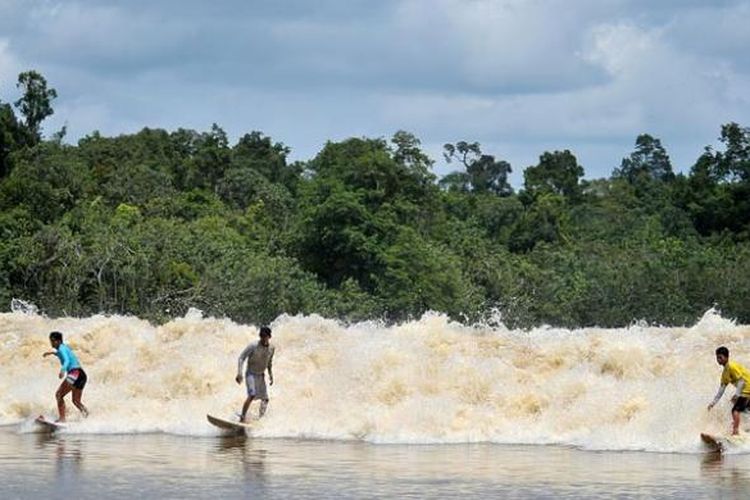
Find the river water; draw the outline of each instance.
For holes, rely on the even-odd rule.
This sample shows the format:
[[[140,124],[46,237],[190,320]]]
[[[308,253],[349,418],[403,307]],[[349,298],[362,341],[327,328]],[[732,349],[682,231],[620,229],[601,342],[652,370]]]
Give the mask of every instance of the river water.
[[[705,410],[718,385],[721,370],[712,356],[716,345],[728,345],[734,359],[750,365],[750,330],[711,310],[690,327],[670,328],[636,324],[624,329],[558,329],[510,330],[500,324],[465,326],[436,313],[394,327],[371,322],[348,325],[316,316],[280,317],[272,324],[277,351],[270,407],[264,420],[254,422],[251,438],[227,438],[205,421],[206,412],[232,419],[243,399],[243,388],[234,383],[237,354],[257,336],[257,326],[237,324],[225,319],[204,318],[197,311],[158,327],[135,317],[107,316],[51,319],[35,313],[0,313],[0,396],[0,498],[78,497],[221,498],[261,495],[267,497],[501,497],[747,497],[750,485],[750,445],[734,447],[725,457],[708,454],[699,440],[699,432],[726,433],[729,423],[729,396],[710,413]],[[62,331],[90,376],[83,398],[92,413],[85,421],[73,412],[69,427],[54,435],[36,433],[33,418],[40,414],[53,415],[58,366],[57,358],[42,358],[50,330]]]
[[[228,437],[190,437],[161,434],[145,435],[78,435],[20,434],[13,428],[0,429],[0,498],[74,498],[87,499],[114,498],[480,498],[747,498],[750,490],[750,455],[672,454],[633,452],[592,452],[563,447],[478,444],[442,445],[376,445],[370,443]]]

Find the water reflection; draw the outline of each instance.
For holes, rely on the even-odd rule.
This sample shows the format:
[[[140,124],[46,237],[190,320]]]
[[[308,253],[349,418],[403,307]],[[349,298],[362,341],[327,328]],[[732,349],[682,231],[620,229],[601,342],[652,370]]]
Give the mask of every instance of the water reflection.
[[[476,498],[519,497],[557,497],[598,498],[603,496],[665,498],[745,497],[750,488],[750,455],[681,455],[675,454],[587,452],[568,448],[482,445],[428,446],[376,445],[348,442],[281,440],[260,440],[239,435],[210,438],[179,437],[160,434],[132,436],[49,434],[23,435],[0,430],[0,498],[63,496],[81,498],[199,498],[260,497],[264,498],[319,497],[393,498],[398,497],[442,498],[460,496]]]
[[[80,441],[63,437],[60,437],[55,440],[54,448],[55,464],[55,481],[59,488],[64,491],[75,491],[77,482],[82,474],[83,455]]]
[[[702,476],[707,480],[716,484],[724,491],[723,496],[730,498],[748,498],[748,491],[750,491],[750,473],[747,455],[725,455],[721,453],[708,453],[703,458],[701,465]]]
[[[217,457],[227,462],[238,463],[242,464],[242,470],[244,478],[248,481],[256,483],[262,483],[264,479],[267,450],[263,447],[256,444],[244,435],[239,436],[222,436],[218,438],[216,447]]]

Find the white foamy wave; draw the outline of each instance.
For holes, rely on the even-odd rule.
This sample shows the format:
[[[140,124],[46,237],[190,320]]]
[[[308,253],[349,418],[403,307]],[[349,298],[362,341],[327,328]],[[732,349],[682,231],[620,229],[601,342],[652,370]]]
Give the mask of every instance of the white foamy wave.
[[[37,306],[32,303],[20,299],[14,298],[11,301],[11,305],[10,307],[12,312],[17,313],[33,315],[38,314],[38,310]]]
[[[636,324],[624,329],[562,329],[546,327],[528,331],[507,329],[503,325],[465,326],[436,313],[394,327],[372,322],[347,325],[317,316],[280,317],[272,324],[277,348],[269,413],[254,429],[255,436],[361,440],[377,443],[453,443],[482,442],[574,445],[589,449],[671,451],[698,451],[700,432],[726,433],[729,425],[729,396],[710,413],[705,410],[717,387],[720,371],[712,353],[719,343],[729,346],[733,358],[750,365],[750,328],[725,319],[712,309],[692,328],[667,328]],[[0,425],[26,421],[41,413],[55,415],[54,394],[59,366],[56,358],[42,358],[49,330],[62,330],[90,377],[83,397],[93,416],[69,426],[66,432],[97,433],[163,432],[194,435],[216,434],[204,418],[207,411],[230,418],[243,402],[244,389],[234,382],[238,354],[247,343],[257,339],[257,328],[194,313],[158,327],[137,318],[114,316],[51,319],[32,314],[0,314],[1,361],[5,375],[0,381]]]

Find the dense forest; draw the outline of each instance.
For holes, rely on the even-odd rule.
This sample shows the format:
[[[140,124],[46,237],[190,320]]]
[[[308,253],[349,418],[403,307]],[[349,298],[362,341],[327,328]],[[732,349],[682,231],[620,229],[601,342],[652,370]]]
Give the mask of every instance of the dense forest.
[[[645,133],[636,138],[633,152],[613,165],[610,178],[589,180],[571,150],[542,152],[537,163],[523,170],[523,186],[515,191],[507,180],[512,166],[469,140],[444,145],[444,157],[456,171],[438,179],[432,172],[433,164],[414,135],[400,130],[390,138],[356,138],[326,143],[312,160],[289,162],[290,148],[256,130],[241,136],[233,145],[218,124],[206,131],[145,129],[137,133],[108,138],[94,131],[73,145],[65,141],[65,128],[43,137],[41,125],[52,112],[56,93],[41,74],[28,70],[17,77],[17,101],[0,103],[0,310],[8,310],[13,297],[32,302],[48,315],[132,314],[159,322],[185,313],[189,307],[243,322],[267,322],[282,313],[315,313],[348,321],[367,319],[401,321],[434,309],[466,323],[500,316],[506,325],[621,326],[637,321],[674,325],[693,323],[706,309],[716,305],[725,316],[750,323],[750,129],[732,122],[719,127],[720,149],[707,147],[688,172],[676,173],[660,140]]]

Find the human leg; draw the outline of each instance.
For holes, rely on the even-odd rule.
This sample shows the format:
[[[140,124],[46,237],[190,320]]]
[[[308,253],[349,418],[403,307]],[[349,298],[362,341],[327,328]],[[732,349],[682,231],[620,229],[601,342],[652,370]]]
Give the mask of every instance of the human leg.
[[[267,387],[264,374],[257,374],[253,375],[254,381],[255,395],[257,399],[261,400],[259,411],[259,418],[262,418],[266,412],[269,399]]]
[[[740,416],[742,412],[746,411],[750,406],[750,399],[746,397],[742,396],[735,400],[732,409],[732,434],[735,435],[739,434]]]
[[[83,404],[81,400],[83,389],[85,388],[87,381],[87,373],[82,369],[78,369],[75,380],[72,384],[72,398],[73,404],[77,407],[84,417],[84,418],[88,416],[88,410]]]
[[[58,419],[59,422],[65,422],[65,405],[64,398],[72,389],[71,384],[66,381],[63,381],[56,392],[56,398],[58,409],[59,418]]]
[[[245,378],[246,384],[247,393],[247,397],[243,405],[242,411],[240,417],[240,422],[245,422],[248,410],[252,401],[256,398],[257,392],[255,377],[251,374],[247,374]]]
[[[83,390],[74,387],[72,391],[72,400],[73,404],[77,407],[82,414],[84,418],[88,416],[89,413],[88,410],[81,400]]]
[[[242,410],[240,417],[240,422],[245,422],[247,413],[250,405],[253,400],[254,400],[254,396],[248,396],[245,401],[243,405]]]
[[[733,409],[732,414],[732,434],[734,435],[738,435],[739,433],[740,417],[740,412]]]

